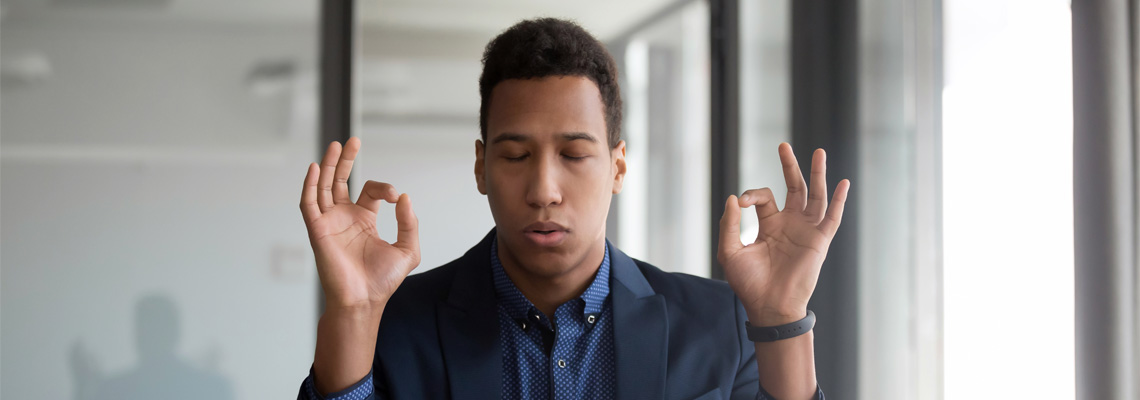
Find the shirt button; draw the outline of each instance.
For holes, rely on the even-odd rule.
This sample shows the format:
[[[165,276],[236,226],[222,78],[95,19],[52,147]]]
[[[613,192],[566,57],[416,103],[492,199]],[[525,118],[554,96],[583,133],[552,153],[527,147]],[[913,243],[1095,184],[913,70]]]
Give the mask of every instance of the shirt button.
[[[521,321],[521,329],[525,331],[526,330],[528,326],[526,322],[527,321]]]
[[[564,359],[560,359],[557,363],[560,368],[565,368],[567,364],[567,363]]]
[[[595,315],[591,315],[593,314],[587,316],[587,322],[591,324],[595,323],[596,319]]]

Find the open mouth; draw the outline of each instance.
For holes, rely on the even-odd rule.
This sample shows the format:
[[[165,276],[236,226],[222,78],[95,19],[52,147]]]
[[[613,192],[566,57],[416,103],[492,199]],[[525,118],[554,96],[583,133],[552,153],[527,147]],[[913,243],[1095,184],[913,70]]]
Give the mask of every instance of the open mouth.
[[[560,224],[552,222],[537,222],[527,226],[524,230],[524,236],[534,245],[541,247],[551,247],[560,245],[570,231]]]

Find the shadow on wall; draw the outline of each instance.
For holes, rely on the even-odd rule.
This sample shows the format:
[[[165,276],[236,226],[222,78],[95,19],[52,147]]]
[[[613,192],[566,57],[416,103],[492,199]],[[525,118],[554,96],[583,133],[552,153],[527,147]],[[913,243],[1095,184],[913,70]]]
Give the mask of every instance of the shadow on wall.
[[[124,400],[161,398],[166,399],[233,399],[231,384],[224,376],[211,370],[200,368],[176,354],[181,332],[179,312],[175,303],[166,295],[148,295],[138,300],[135,309],[135,324],[134,328],[138,358],[136,366],[114,376],[105,376],[92,353],[77,339],[71,350],[70,361],[76,400],[97,400],[120,399]],[[208,361],[204,364],[216,364],[216,355],[213,362]]]

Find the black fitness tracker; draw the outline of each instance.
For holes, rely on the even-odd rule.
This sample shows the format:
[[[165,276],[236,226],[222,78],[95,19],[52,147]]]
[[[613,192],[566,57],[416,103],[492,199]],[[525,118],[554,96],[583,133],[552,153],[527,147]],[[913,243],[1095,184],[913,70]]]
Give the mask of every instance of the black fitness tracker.
[[[806,317],[794,322],[782,325],[770,327],[755,327],[746,321],[746,330],[748,339],[754,342],[770,342],[795,337],[803,334],[809,331],[814,327],[815,319],[814,313],[808,309]]]

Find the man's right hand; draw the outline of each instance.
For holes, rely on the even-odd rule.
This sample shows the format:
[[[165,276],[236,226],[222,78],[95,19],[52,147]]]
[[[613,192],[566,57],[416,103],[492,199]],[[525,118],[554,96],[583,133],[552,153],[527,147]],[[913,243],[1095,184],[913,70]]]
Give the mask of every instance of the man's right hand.
[[[316,260],[320,280],[324,293],[327,307],[365,310],[381,308],[403,280],[419,263],[418,222],[407,194],[400,195],[391,184],[373,181],[366,182],[356,203],[351,202],[347,181],[360,146],[359,138],[350,138],[342,152],[340,142],[331,142],[319,168],[316,163],[310,164],[305,180],[300,205]],[[397,241],[390,244],[379,237],[376,225],[377,215],[382,201],[396,203]]]
[[[300,206],[307,228],[326,302],[326,308],[318,327],[317,349],[314,364],[318,390],[327,393],[343,389],[365,376],[371,367],[379,321],[387,301],[407,276],[420,262],[418,222],[407,194],[399,195],[391,184],[373,181],[366,182],[356,203],[351,202],[347,181],[360,146],[359,138],[350,138],[343,149],[338,141],[330,144],[320,165],[310,164],[304,183]],[[379,237],[375,224],[381,201],[396,203],[397,241],[390,244]]]

